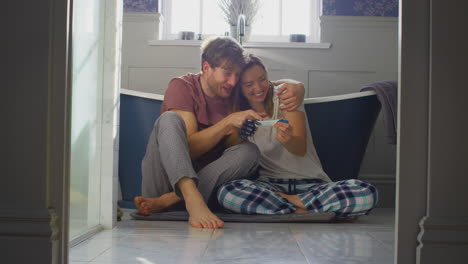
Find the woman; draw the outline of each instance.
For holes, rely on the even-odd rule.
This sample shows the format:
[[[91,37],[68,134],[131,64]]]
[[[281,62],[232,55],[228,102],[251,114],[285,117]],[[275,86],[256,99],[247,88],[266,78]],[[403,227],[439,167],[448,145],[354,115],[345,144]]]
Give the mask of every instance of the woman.
[[[377,191],[375,187],[367,183],[354,179],[332,182],[323,170],[313,144],[306,118],[303,105],[294,111],[284,112],[277,112],[274,100],[275,88],[268,79],[266,68],[259,58],[250,54],[248,63],[241,73],[239,82],[232,94],[232,111],[240,111],[248,109],[253,109],[268,119],[283,119],[289,122],[278,122],[271,126],[260,126],[255,130],[246,123],[241,133],[246,138],[257,145],[261,151],[259,177],[256,181],[246,179],[233,181],[225,184],[218,190],[217,197],[220,204],[225,208],[236,213],[249,214],[283,214],[309,212],[334,212],[338,218],[354,218],[361,215],[368,214],[377,202]],[[236,139],[231,138],[228,142],[235,143]]]

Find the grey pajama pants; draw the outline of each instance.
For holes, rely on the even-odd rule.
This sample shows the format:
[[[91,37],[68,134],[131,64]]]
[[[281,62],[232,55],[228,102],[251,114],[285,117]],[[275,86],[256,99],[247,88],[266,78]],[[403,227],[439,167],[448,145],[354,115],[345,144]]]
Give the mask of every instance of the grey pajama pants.
[[[259,152],[257,146],[249,142],[245,142],[227,149],[223,153],[220,158],[210,163],[197,172],[194,170],[191,159],[189,154],[185,123],[179,115],[173,112],[166,111],[156,120],[148,142],[146,153],[142,162],[142,195],[145,197],[157,197],[170,192],[175,191],[178,196],[182,198],[182,195],[176,186],[177,182],[184,177],[193,178],[197,184],[199,190],[207,203],[215,189],[227,182],[232,180],[246,178],[254,172],[258,166]]]

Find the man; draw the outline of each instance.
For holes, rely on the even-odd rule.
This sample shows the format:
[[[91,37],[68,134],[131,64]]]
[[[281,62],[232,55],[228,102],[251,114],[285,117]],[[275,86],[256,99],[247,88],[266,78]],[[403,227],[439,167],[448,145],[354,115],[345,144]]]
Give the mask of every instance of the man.
[[[160,116],[156,121],[148,143],[146,154],[142,162],[142,196],[134,198],[139,214],[147,215],[164,210],[184,200],[189,216],[189,222],[193,227],[210,228],[219,228],[224,226],[224,222],[211,212],[207,205],[214,190],[225,182],[249,176],[256,168],[259,154],[256,145],[247,142],[225,149],[224,138],[236,128],[240,128],[246,119],[263,119],[259,114],[252,110],[228,114],[228,99],[238,80],[239,74],[245,63],[244,51],[238,43],[229,37],[219,37],[206,41],[202,46],[202,72],[198,74],[188,74],[179,78],[172,79],[165,94]],[[282,96],[284,109],[294,109],[303,98],[303,85],[297,82],[288,82],[280,92],[287,90]]]

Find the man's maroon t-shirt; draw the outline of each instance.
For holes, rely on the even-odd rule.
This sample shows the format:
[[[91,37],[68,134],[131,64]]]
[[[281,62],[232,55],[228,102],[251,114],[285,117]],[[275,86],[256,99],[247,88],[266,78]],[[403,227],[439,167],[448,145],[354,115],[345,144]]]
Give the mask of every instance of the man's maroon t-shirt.
[[[187,75],[172,79],[169,84],[164,97],[164,101],[161,109],[161,113],[168,110],[175,109],[194,113],[198,123],[198,130],[204,129],[218,122],[228,115],[228,99],[226,98],[212,97],[206,96],[202,89],[200,79],[200,74],[187,74]]]
[[[172,79],[169,84],[164,97],[164,101],[161,108],[161,113],[172,109],[190,112],[194,113],[197,120],[199,131],[207,128],[215,124],[225,117],[227,116],[229,103],[228,98],[210,97],[205,94],[202,89],[200,79],[201,74],[188,74],[183,76]],[[218,158],[224,150],[224,140],[221,140],[214,148],[197,159],[197,170]]]

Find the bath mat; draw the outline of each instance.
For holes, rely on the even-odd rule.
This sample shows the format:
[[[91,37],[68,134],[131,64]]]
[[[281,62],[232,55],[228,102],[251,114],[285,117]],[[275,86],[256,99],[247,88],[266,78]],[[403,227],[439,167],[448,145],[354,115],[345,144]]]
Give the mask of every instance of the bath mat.
[[[297,214],[275,215],[246,215],[218,212],[214,212],[218,217],[225,222],[257,222],[274,223],[305,222],[330,222],[334,219],[335,215],[334,213],[307,213]],[[148,216],[143,216],[134,211],[130,215],[136,220],[164,221],[188,221],[188,213],[185,211],[168,211],[170,212],[154,213]]]

